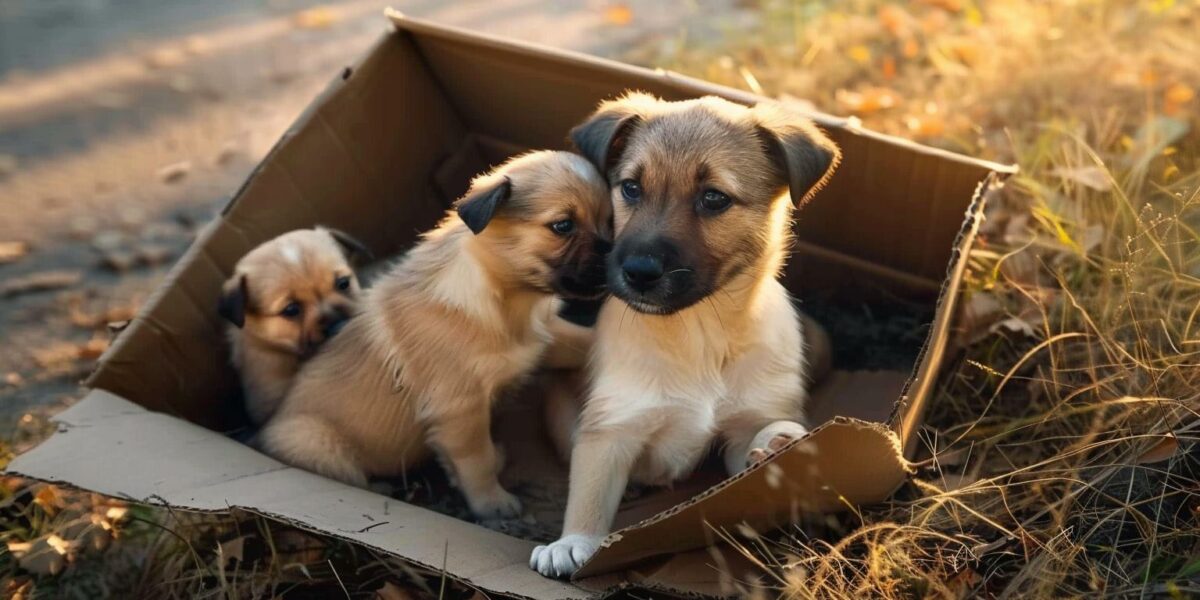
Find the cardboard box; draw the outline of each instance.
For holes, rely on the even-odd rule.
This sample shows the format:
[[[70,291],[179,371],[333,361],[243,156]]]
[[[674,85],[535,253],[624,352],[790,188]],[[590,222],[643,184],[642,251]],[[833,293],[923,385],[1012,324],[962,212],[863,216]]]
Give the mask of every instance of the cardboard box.
[[[675,100],[713,93],[744,104],[759,100],[753,95],[675,75],[443,27],[390,13],[395,25],[360,64],[341,73],[293,125],[216,220],[208,225],[159,290],[101,360],[84,399],[58,417],[59,433],[11,463],[9,472],[129,499],[198,511],[245,510],[365,545],[448,574],[483,590],[534,598],[597,597],[613,587],[629,584],[693,594],[725,593],[706,547],[741,523],[762,531],[809,513],[884,500],[904,481],[919,424],[943,358],[968,249],[978,226],[984,197],[1013,168],[971,159],[860,129],[851,121],[813,115],[843,149],[844,161],[830,184],[799,215],[797,244],[787,272],[787,284],[800,295],[823,294],[835,303],[886,301],[924,307],[933,318],[923,345],[912,343],[913,364],[905,371],[839,372],[823,387],[809,412],[818,426],[811,435],[764,465],[710,487],[711,474],[625,505],[619,519],[628,525],[612,535],[573,583],[544,579],[527,567],[534,543],[285,466],[223,434],[239,425],[236,386],[214,305],[222,282],[245,251],[282,232],[321,223],[344,229],[368,243],[379,257],[401,253],[465,190],[470,176],[522,149],[566,147],[565,133],[604,99],[635,88]],[[566,468],[534,454],[548,452],[535,429],[497,433],[517,446],[508,450],[513,467],[565,482]]]

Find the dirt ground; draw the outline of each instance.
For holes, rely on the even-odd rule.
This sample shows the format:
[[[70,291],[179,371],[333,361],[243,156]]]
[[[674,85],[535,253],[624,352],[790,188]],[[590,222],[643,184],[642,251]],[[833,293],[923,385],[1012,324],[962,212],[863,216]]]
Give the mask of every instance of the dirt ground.
[[[108,342],[109,327],[131,318],[201,227],[229,198],[286,127],[329,80],[363,53],[388,27],[381,10],[390,4],[409,14],[459,26],[606,56],[618,56],[631,44],[705,32],[698,19],[714,24],[713,14],[735,15],[733,1],[695,2],[682,7],[644,0],[618,3],[594,0],[470,0],[466,2],[359,0],[322,4],[309,0],[116,2],[111,0],[18,0],[0,4],[0,341],[0,439],[9,438],[24,415],[50,413],[82,395],[79,383]]]

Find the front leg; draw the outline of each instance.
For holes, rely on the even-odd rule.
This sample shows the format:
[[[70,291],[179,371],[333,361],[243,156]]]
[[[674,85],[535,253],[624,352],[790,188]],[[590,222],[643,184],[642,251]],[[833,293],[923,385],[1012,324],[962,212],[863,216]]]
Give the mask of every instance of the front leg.
[[[491,410],[489,402],[482,401],[475,403],[466,403],[461,410],[445,414],[439,414],[428,419],[428,437],[430,445],[439,453],[445,465],[452,470],[450,474],[457,482],[473,513],[480,519],[517,518],[521,512],[520,501],[500,485],[498,477],[501,465],[490,431]]]
[[[601,541],[610,530],[633,465],[642,452],[646,439],[643,432],[627,425],[622,427],[609,427],[602,430],[581,430],[571,453],[569,493],[562,536],[551,544],[537,547],[532,553],[530,566],[546,577],[569,577],[581,567],[597,550]]]

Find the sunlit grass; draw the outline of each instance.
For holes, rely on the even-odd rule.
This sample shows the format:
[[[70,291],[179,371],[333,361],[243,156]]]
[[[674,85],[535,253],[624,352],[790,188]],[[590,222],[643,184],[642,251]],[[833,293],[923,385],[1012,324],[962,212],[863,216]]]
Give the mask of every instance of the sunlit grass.
[[[749,28],[729,29],[720,42],[674,38],[639,57],[666,67],[784,99],[810,99],[819,110],[859,117],[866,126],[960,152],[1018,164],[1022,171],[993,199],[970,265],[957,340],[960,352],[945,373],[922,434],[927,461],[897,499],[816,528],[809,526],[753,553],[779,575],[770,591],[799,598],[1152,595],[1184,596],[1200,593],[1200,458],[1196,442],[1200,434],[1200,150],[1195,92],[1200,86],[1200,2],[1066,2],[935,0],[908,2],[767,2],[760,7],[765,18]]]

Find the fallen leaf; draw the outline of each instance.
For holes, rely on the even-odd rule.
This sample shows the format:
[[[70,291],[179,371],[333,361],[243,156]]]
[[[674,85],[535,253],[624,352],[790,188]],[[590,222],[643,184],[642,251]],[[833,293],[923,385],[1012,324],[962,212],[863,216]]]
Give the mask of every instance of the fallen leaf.
[[[866,46],[861,44],[852,46],[848,49],[847,54],[853,61],[861,65],[866,65],[872,60],[872,51]]]
[[[1070,181],[1100,192],[1106,192],[1112,190],[1112,181],[1107,171],[1102,167],[1094,166],[1070,167],[1062,167],[1052,170],[1051,174],[1065,180]]]
[[[1179,448],[1178,438],[1172,433],[1159,435],[1160,439],[1152,446],[1140,455],[1136,461],[1137,464],[1150,464],[1165,461],[1175,456]]]
[[[897,4],[890,3],[881,7],[878,12],[878,18],[880,23],[884,30],[894,37],[902,37],[908,33],[909,23],[911,18],[905,9]]]
[[[157,175],[159,179],[165,183],[171,184],[179,182],[187,176],[192,167],[191,162],[185,160],[165,166],[159,169]]]
[[[20,386],[25,382],[21,374],[17,372],[8,372],[4,377],[4,381],[7,385],[15,387]]]
[[[21,568],[37,575],[57,575],[65,569],[67,557],[64,552],[60,551],[62,539],[52,535],[42,537],[28,543],[8,543],[9,553],[16,557]],[[49,538],[57,538],[53,544]]]
[[[217,549],[219,558],[221,558],[223,567],[230,567],[232,562],[241,563],[244,559],[244,549],[246,536],[242,536],[219,543]]]
[[[951,12],[960,12],[963,8],[963,0],[921,0],[921,3],[930,6],[942,9]]]
[[[41,486],[34,497],[34,503],[38,505],[47,512],[52,514],[62,507],[62,500],[54,486],[46,484]]]
[[[11,241],[9,242],[0,242],[0,264],[6,264],[15,262],[25,256],[28,252],[28,245],[22,241]]]
[[[78,358],[85,360],[94,360],[99,358],[107,349],[109,345],[109,341],[101,338],[93,338],[80,347],[78,351]]]
[[[905,121],[906,125],[911,133],[918,137],[935,137],[940,136],[945,132],[946,126],[944,120],[940,117],[936,115],[921,115],[919,116],[910,116]]]
[[[1182,83],[1175,83],[1167,88],[1164,95],[1165,100],[1170,103],[1181,104],[1187,103],[1194,99],[1196,94],[1194,89],[1187,85]]]
[[[55,290],[72,286],[80,282],[83,276],[82,272],[75,270],[56,270],[54,271],[45,271],[9,279],[0,284],[0,298],[8,298],[31,293]]]
[[[339,20],[340,16],[335,10],[328,6],[317,6],[298,12],[293,18],[293,24],[297,27],[303,29],[324,29],[330,27]]]
[[[604,13],[604,20],[610,24],[620,26],[625,26],[631,23],[633,19],[633,11],[626,3],[616,3],[605,8]]]
[[[847,111],[860,114],[868,114],[896,106],[899,102],[899,97],[897,93],[887,88],[877,87],[871,87],[858,92],[846,90],[838,90],[835,94],[836,101]]]
[[[883,57],[880,68],[882,77],[886,80],[891,80],[895,78],[897,71],[897,67],[895,57],[888,55]]]
[[[376,591],[376,598],[379,600],[412,600],[414,596],[390,581],[385,581],[382,587]]]

